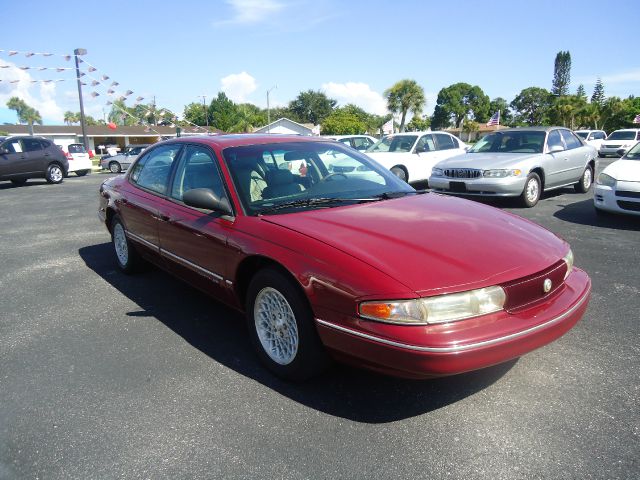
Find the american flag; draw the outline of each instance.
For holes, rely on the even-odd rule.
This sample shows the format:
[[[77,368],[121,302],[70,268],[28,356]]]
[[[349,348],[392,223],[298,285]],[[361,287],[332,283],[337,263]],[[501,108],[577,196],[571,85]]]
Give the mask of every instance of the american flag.
[[[487,123],[486,125],[489,126],[496,126],[500,124],[500,111],[498,110],[490,119]]]
[[[640,124],[640,114],[636,115],[633,121],[634,124]]]

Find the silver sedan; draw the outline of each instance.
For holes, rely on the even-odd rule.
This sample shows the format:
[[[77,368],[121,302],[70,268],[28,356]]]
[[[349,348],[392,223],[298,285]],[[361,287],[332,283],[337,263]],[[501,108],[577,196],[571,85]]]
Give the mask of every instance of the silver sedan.
[[[586,192],[590,189],[596,167],[597,151],[568,129],[560,127],[532,127],[501,130],[483,137],[466,153],[440,162],[435,166],[429,179],[429,186],[435,191],[444,193],[500,197],[520,197],[522,205],[532,207],[537,204],[542,192],[572,185],[579,192]]]

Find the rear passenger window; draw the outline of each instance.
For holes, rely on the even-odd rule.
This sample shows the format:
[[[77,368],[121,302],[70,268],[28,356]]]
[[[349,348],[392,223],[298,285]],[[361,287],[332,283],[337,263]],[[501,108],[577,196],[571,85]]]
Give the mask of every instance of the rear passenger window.
[[[566,146],[568,150],[577,148],[582,146],[582,143],[578,139],[571,131],[567,130],[560,130],[562,136],[565,142]]]
[[[166,194],[172,164],[181,148],[181,144],[174,144],[172,145],[166,145],[156,148],[149,152],[137,162],[132,170],[130,179],[139,186],[161,194]]]
[[[436,149],[440,150],[453,149],[458,147],[454,143],[453,139],[451,136],[444,134],[434,134],[438,148]]]
[[[181,201],[184,193],[189,190],[197,188],[203,188],[211,190],[219,199],[226,197],[223,185],[223,181],[219,171],[216,159],[208,149],[198,146],[190,145],[185,148],[185,152],[176,171],[171,192],[171,197]]]
[[[42,150],[42,146],[39,140],[37,139],[27,138],[23,138],[22,141],[25,151],[28,152],[38,151]]]

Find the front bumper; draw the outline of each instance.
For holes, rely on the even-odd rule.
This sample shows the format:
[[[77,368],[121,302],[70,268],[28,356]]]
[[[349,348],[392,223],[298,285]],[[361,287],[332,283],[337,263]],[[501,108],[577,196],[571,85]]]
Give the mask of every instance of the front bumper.
[[[615,147],[608,147],[603,145],[599,148],[598,152],[601,157],[607,156],[611,156],[620,157],[620,155],[616,152],[620,149],[628,150],[631,147],[627,147],[620,145],[619,145]]]
[[[330,320],[316,319],[319,333],[324,344],[338,358],[360,366],[396,376],[408,378],[429,378],[457,374],[487,367],[511,360],[549,343],[561,336],[573,327],[584,314],[590,297],[591,285],[590,279],[584,271],[575,268],[558,292],[543,303],[516,313],[498,312],[493,314],[448,324],[425,326],[402,326],[385,324],[353,318],[351,322],[335,322]]]
[[[526,181],[526,177],[513,177],[499,178],[457,179],[452,179],[444,177],[435,177],[433,176],[429,178],[429,187],[437,192],[467,195],[471,195],[502,196],[507,197],[518,196],[522,194]],[[464,185],[461,189],[461,185]]]
[[[637,182],[622,182],[618,181],[615,187],[610,187],[596,184],[594,195],[594,207],[600,210],[616,213],[634,215],[640,216],[640,184]]]

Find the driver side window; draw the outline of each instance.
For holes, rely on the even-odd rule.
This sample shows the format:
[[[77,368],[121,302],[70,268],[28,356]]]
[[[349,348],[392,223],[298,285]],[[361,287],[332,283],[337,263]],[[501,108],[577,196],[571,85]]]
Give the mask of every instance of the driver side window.
[[[135,163],[130,179],[135,183],[141,187],[163,195],[166,194],[168,182],[172,164],[181,148],[181,144],[174,144],[172,145],[164,145],[154,149]]]

